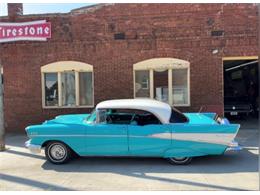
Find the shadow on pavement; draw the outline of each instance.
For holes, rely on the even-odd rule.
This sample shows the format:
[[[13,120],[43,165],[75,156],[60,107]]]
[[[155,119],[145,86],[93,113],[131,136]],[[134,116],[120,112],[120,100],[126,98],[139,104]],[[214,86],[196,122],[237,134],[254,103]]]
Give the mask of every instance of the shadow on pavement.
[[[6,142],[6,145],[8,145],[16,147],[20,147],[24,148],[26,146],[24,145],[27,140],[29,139],[26,135],[25,133],[20,133],[14,134],[16,133],[9,133],[11,134],[7,134],[5,138]]]
[[[135,173],[131,175],[128,176],[132,176],[140,178],[154,180],[166,182],[171,183],[179,184],[183,184],[192,186],[196,186],[210,188],[214,188],[220,190],[227,190],[236,191],[240,191],[244,190],[244,189],[228,187],[224,186],[210,184],[198,182],[192,181],[180,180],[178,179],[166,178],[154,176],[149,176],[144,173],[145,174],[141,174]]]
[[[61,187],[61,186],[45,183],[29,179],[16,176],[13,176],[5,174],[0,173],[0,180],[7,181],[17,184],[21,184],[34,187],[39,188],[43,190],[50,190],[65,191],[69,191],[73,190],[73,189]]]
[[[45,159],[45,157],[30,153],[23,152],[9,149],[8,148],[5,152],[17,155],[28,157],[40,159]]]
[[[48,170],[54,170],[58,172],[75,172],[102,173],[107,172],[127,176],[170,183],[179,184],[209,188],[220,190],[244,190],[244,189],[204,183],[195,181],[190,181],[171,178],[167,178],[167,174],[178,173],[185,173],[189,174],[194,173],[226,173],[230,172],[253,171],[257,171],[257,162],[253,167],[250,165],[245,167],[240,168],[240,163],[237,162],[239,159],[233,156],[222,157],[212,156],[211,157],[195,158],[192,164],[185,166],[174,166],[167,163],[164,159],[152,158],[86,158],[82,158],[76,159],[70,162],[70,164],[60,165],[54,165],[46,161],[42,166],[43,169]],[[166,173],[165,177],[148,175],[152,173]]]
[[[218,156],[210,156],[200,157],[194,158],[190,165],[182,166],[178,166],[170,165],[165,159],[157,158],[127,158],[115,157],[111,158],[105,157],[84,157],[80,157],[71,161],[67,164],[61,165],[54,165],[46,161],[43,163],[42,168],[46,170],[54,170],[58,172],[103,172],[116,173],[126,175],[133,174],[131,173],[136,172],[141,174],[148,173],[189,173],[187,174],[196,173],[202,173],[210,174],[242,172],[258,172],[258,155],[250,152],[246,149],[244,149],[240,152],[227,154]]]

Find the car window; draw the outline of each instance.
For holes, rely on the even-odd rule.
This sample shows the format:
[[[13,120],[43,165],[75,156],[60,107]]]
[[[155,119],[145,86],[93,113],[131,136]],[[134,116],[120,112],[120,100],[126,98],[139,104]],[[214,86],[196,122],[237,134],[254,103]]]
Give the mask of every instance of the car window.
[[[161,124],[160,120],[157,117],[151,113],[146,111],[140,110],[131,110],[131,111],[133,114],[133,116],[130,124],[132,125],[136,125],[141,126],[155,124]]]
[[[99,110],[99,123],[106,124],[118,124],[137,125],[142,126],[152,124],[161,124],[160,120],[155,116],[151,113],[145,111],[132,109],[106,109],[102,110]]]
[[[104,110],[99,110],[99,123],[106,124],[130,124],[131,121],[133,117],[133,113],[129,112],[119,111],[121,110],[109,109],[102,109]]]
[[[171,123],[185,123],[189,121],[187,117],[182,113],[178,110],[174,108],[172,108],[170,120]]]
[[[91,112],[90,116],[89,114],[85,120],[87,123],[92,123],[96,121],[96,110],[95,109]]]

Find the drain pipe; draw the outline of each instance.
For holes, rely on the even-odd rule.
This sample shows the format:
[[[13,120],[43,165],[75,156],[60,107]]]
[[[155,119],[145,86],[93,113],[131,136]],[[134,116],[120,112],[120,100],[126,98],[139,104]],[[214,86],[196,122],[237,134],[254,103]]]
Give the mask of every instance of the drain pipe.
[[[3,85],[2,72],[3,74],[2,69],[3,71],[2,66],[0,62],[0,151],[4,151],[5,149],[5,142],[4,135],[5,137],[4,121],[4,116],[3,99]]]

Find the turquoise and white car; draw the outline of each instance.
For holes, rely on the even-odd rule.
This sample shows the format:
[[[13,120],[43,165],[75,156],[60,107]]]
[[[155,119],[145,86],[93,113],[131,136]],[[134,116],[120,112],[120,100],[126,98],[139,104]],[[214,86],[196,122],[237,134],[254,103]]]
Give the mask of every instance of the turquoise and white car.
[[[177,164],[187,164],[191,161],[192,157],[210,155],[222,155],[228,150],[240,150],[239,144],[234,140],[239,129],[240,124],[230,124],[227,119],[218,117],[216,113],[182,113],[169,105],[159,101],[148,99],[124,99],[120,100],[110,100],[99,103],[91,114],[74,114],[57,116],[55,119],[49,120],[39,125],[29,126],[25,129],[30,140],[25,143],[26,147],[33,152],[39,152],[44,148],[47,160],[55,164],[61,164],[67,162],[75,154],[82,156],[114,156],[159,157],[168,159],[170,163]]]

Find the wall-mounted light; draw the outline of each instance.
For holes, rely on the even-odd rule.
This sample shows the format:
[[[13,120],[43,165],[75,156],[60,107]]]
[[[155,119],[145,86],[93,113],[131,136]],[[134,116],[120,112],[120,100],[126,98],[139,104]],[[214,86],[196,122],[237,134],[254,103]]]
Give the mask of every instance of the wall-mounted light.
[[[216,54],[220,51],[217,49],[213,49],[212,52],[212,54]]]

